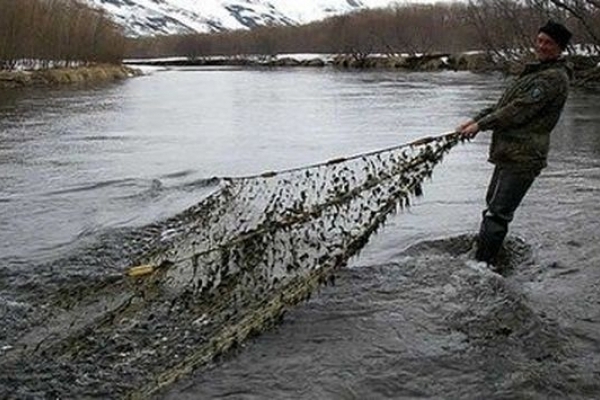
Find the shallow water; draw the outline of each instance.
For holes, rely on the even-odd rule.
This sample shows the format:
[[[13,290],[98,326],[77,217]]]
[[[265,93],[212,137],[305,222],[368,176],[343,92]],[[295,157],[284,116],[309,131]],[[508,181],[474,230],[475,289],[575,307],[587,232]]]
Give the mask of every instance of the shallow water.
[[[487,135],[453,149],[424,188],[425,195],[407,211],[394,217],[339,277],[336,284],[288,314],[280,327],[259,337],[208,370],[203,369],[159,396],[169,398],[356,398],[449,397],[458,398],[573,397],[594,398],[600,369],[598,323],[598,243],[600,156],[598,93],[574,90],[554,135],[549,167],[536,182],[511,227],[513,235],[522,237],[531,254],[504,277],[484,276],[464,268],[464,262],[447,249],[459,234],[475,232],[491,167],[486,163]],[[0,288],[5,314],[16,322],[23,309],[36,302],[26,290],[66,286],[80,276],[100,276],[121,271],[128,264],[102,248],[118,246],[120,232],[172,216],[198,201],[216,188],[210,177],[246,174],[297,166],[389,146],[448,131],[498,94],[504,83],[499,77],[465,73],[407,74],[374,71],[354,73],[325,70],[225,70],[165,71],[108,87],[13,92],[0,94],[0,207]],[[1,339],[0,348],[11,345],[10,328]],[[420,243],[417,251],[405,249]]]

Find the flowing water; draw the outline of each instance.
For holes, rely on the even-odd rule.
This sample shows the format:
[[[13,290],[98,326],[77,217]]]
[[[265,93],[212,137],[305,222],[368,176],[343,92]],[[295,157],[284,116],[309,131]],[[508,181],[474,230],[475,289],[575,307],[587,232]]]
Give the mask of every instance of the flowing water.
[[[503,277],[469,270],[461,259],[465,236],[476,231],[491,166],[485,162],[489,135],[482,133],[472,142],[454,147],[424,187],[424,195],[407,210],[393,217],[339,276],[335,286],[325,288],[305,304],[290,310],[280,325],[157,394],[159,398],[303,399],[324,398],[596,398],[600,393],[600,298],[598,294],[600,211],[596,198],[600,190],[600,93],[574,89],[553,138],[550,166],[537,180],[511,226],[512,270]],[[11,349],[28,309],[37,307],[36,298],[73,283],[122,272],[128,265],[116,249],[123,234],[180,213],[217,189],[214,177],[243,175],[294,167],[382,148],[447,131],[497,97],[506,82],[499,76],[449,72],[431,74],[372,71],[344,72],[327,69],[250,70],[225,68],[163,71],[109,86],[0,92],[0,309],[5,323],[0,333],[0,354]],[[33,392],[9,386],[14,381],[1,377],[0,394],[17,397]]]

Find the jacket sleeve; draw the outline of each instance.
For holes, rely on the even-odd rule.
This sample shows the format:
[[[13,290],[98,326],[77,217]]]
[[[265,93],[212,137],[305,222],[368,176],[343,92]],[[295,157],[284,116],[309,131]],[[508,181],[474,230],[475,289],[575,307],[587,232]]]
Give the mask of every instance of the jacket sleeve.
[[[540,76],[532,82],[514,98],[507,103],[497,108],[477,121],[481,130],[488,130],[503,129],[515,127],[525,124],[538,115],[541,110],[561,93],[561,90],[565,90],[565,86],[559,77]]]
[[[494,111],[496,107],[494,106],[489,106],[479,111],[473,118],[474,121],[478,121],[480,120]]]

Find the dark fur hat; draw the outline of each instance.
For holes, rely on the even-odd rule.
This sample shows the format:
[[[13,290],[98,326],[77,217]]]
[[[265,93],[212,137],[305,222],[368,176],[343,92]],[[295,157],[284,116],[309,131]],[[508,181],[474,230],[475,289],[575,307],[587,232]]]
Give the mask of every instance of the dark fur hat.
[[[549,20],[545,25],[539,28],[538,33],[544,33],[551,37],[562,49],[566,48],[570,39],[572,35],[570,31],[563,25],[555,21]]]

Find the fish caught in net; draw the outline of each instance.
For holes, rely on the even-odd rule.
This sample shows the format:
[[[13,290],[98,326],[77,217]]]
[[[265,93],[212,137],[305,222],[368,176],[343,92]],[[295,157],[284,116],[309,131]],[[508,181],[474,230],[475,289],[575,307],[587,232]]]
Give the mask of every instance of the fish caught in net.
[[[40,358],[67,360],[70,365],[95,365],[100,371],[88,374],[88,382],[94,382],[93,375],[113,376],[110,396],[145,397],[256,333],[268,328],[282,316],[286,308],[306,299],[321,285],[333,282],[335,269],[342,266],[366,244],[369,238],[384,222],[389,215],[409,205],[412,198],[421,195],[423,182],[446,153],[461,140],[457,133],[449,133],[390,148],[304,167],[244,177],[221,178],[218,189],[200,203],[181,214],[162,234],[162,238],[151,250],[139,258],[124,278],[86,292],[86,296],[71,301],[43,329],[50,334],[32,333],[22,339],[21,350],[12,352],[1,367],[17,369]],[[64,395],[77,395],[72,387],[58,392]],[[95,390],[84,385],[80,390],[89,394]],[[119,353],[117,366],[106,360],[114,360]],[[63,371],[65,380],[73,378]],[[128,375],[127,383],[118,379]]]

